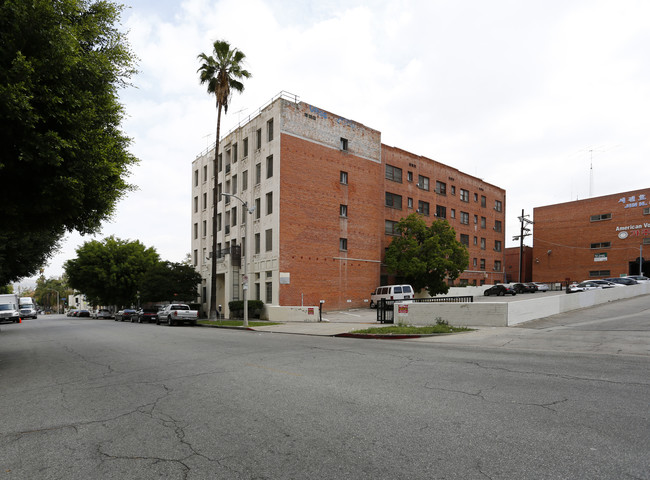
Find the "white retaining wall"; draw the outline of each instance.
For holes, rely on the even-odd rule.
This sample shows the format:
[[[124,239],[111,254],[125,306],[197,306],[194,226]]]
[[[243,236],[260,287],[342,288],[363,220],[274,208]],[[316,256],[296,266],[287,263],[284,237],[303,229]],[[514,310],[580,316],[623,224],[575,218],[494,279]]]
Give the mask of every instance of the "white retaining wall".
[[[260,315],[261,319],[268,320],[272,322],[319,322],[319,306],[279,306],[265,305],[264,312]]]
[[[637,285],[593,290],[568,294],[546,295],[542,293],[519,295],[515,298],[524,297],[520,300],[513,300],[506,302],[444,303],[403,303],[395,305],[395,323],[403,323],[415,325],[434,325],[439,318],[454,326],[480,326],[501,327],[510,326],[553,315],[635,296],[650,294],[650,283]]]

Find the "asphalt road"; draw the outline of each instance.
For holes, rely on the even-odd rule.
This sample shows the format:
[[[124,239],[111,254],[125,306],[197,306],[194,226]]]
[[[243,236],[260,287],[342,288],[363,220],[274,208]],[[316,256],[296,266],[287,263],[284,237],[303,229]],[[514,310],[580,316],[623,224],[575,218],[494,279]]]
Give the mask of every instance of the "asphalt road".
[[[169,327],[61,317],[46,317],[0,327],[0,480],[13,479],[564,479],[650,479],[650,355],[583,351],[561,346],[571,325],[587,322],[582,316],[507,331],[518,336],[520,346],[483,344],[480,335],[454,336],[459,343],[440,341],[378,341],[190,327]],[[630,340],[650,322],[639,303],[624,304],[637,313],[618,314],[612,325],[633,324]],[[555,348],[526,348],[525,337],[535,338],[540,334],[556,335]],[[599,326],[608,325],[601,316]]]

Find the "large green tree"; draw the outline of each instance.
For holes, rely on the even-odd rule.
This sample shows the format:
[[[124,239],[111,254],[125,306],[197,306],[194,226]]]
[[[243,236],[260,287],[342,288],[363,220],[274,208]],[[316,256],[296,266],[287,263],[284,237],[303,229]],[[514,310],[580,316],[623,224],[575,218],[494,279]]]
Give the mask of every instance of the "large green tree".
[[[69,288],[66,277],[56,278],[50,278],[46,279],[44,276],[40,276],[37,280],[34,295],[34,301],[40,306],[53,309],[55,311],[60,311],[60,305],[63,304],[68,295],[72,294],[73,290]],[[57,309],[57,298],[60,303]]]
[[[201,84],[206,84],[208,93],[216,96],[217,121],[215,151],[213,163],[214,184],[213,189],[213,202],[212,237],[213,241],[211,263],[211,287],[209,315],[212,320],[217,317],[217,291],[216,287],[217,281],[217,203],[218,167],[217,169],[220,134],[220,124],[222,108],[225,114],[227,112],[233,90],[242,93],[245,85],[240,81],[245,78],[250,78],[251,74],[243,68],[245,54],[236,48],[232,48],[228,41],[218,40],[213,43],[213,56],[202,53],[198,56],[202,63],[198,70]]]
[[[456,239],[456,233],[446,220],[436,220],[429,227],[421,216],[414,213],[398,222],[396,228],[399,235],[394,238],[388,248],[385,257],[385,264],[390,272],[400,275],[418,291],[426,288],[431,296],[447,292],[449,288],[447,280],[455,280],[467,267],[469,263],[469,255],[465,246]]]
[[[159,257],[154,248],[148,248],[138,241],[123,240],[110,236],[100,242],[96,240],[86,242],[76,249],[77,258],[69,260],[64,264],[69,286],[84,294],[90,303],[94,305],[106,305],[129,306],[137,304],[138,291],[145,273],[159,262]]]
[[[191,303],[195,301],[198,294],[198,287],[202,279],[200,274],[195,270],[193,266],[182,263],[164,261],[158,263],[147,270],[143,276],[140,285],[140,298],[142,302],[173,301],[181,301]]]
[[[65,232],[76,230],[83,234],[96,232],[102,222],[112,214],[118,200],[131,188],[125,181],[129,167],[138,160],[127,151],[130,141],[119,128],[125,112],[118,100],[118,89],[126,85],[134,70],[135,59],[123,34],[116,28],[123,6],[108,0],[3,0],[0,4],[0,197],[0,283],[13,281],[36,272],[52,253]]]

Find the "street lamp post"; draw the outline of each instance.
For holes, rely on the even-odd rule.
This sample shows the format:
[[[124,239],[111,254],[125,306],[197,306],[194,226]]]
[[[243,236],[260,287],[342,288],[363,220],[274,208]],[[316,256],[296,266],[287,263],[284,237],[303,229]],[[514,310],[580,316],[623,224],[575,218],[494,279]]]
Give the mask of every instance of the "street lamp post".
[[[248,232],[248,223],[247,216],[245,216],[246,240],[245,251],[246,257],[244,269],[244,278],[245,280],[243,286],[244,310],[244,317],[243,326],[248,328],[248,294],[247,296],[249,274],[248,270],[249,260],[252,250],[249,248],[251,240],[251,232]],[[231,194],[223,193],[220,195],[227,197],[233,197],[242,203],[243,207],[247,209],[248,213],[252,215],[256,206],[248,207],[248,203],[235,195]]]

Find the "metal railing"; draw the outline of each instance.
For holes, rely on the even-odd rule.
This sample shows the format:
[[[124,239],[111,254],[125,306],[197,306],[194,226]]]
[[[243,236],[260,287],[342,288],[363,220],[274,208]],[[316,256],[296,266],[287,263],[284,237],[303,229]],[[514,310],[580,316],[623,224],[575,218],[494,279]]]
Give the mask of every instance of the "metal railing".
[[[394,307],[395,303],[473,303],[473,296],[456,296],[452,297],[437,297],[423,298],[404,300],[394,300],[380,299],[377,306],[377,321],[381,323],[394,323]]]

